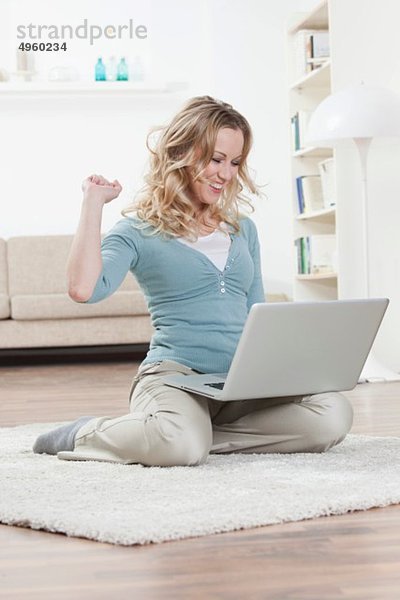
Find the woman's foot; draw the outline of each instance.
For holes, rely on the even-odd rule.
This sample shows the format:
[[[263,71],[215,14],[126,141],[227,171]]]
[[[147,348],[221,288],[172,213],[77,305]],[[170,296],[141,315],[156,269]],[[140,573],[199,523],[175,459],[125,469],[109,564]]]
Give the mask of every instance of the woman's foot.
[[[75,437],[78,430],[86,423],[95,417],[89,416],[84,416],[68,424],[52,430],[39,436],[35,442],[33,449],[33,453],[44,453],[54,455],[61,451],[70,451],[74,450]]]

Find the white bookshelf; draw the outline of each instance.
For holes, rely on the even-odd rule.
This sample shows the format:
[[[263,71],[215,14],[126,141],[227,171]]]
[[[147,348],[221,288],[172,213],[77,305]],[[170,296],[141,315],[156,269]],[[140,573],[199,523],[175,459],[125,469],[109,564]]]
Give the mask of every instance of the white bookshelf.
[[[337,278],[337,273],[335,272],[331,272],[333,273],[324,273],[312,275],[298,275],[296,276],[297,280],[302,281],[331,281],[335,282]]]
[[[290,89],[296,91],[300,91],[304,88],[308,89],[313,88],[323,88],[330,87],[331,75],[331,64],[330,60],[323,65],[319,68],[298,79],[294,83],[290,85]]]
[[[336,216],[336,210],[333,206],[332,208],[324,209],[319,211],[315,211],[311,213],[304,213],[296,217],[298,221],[311,220],[316,220],[321,219],[325,217],[328,219],[335,218]]]
[[[319,148],[310,146],[310,147],[303,148],[297,151],[292,153],[292,158],[304,158],[308,157],[313,158],[317,158],[321,160],[332,156],[332,151],[328,148]]]
[[[316,29],[325,28],[328,24],[329,20],[328,7],[328,3],[326,0],[322,0],[310,13],[304,14],[297,16],[293,19],[293,22],[288,29],[288,34],[290,35],[296,32],[300,29]]]
[[[302,146],[297,152],[291,146],[290,153],[290,173],[292,184],[292,193],[291,202],[293,218],[293,257],[295,268],[293,282],[293,300],[298,301],[320,301],[338,299],[338,284],[337,261],[335,261],[331,272],[314,274],[299,274],[297,267],[297,254],[294,243],[297,238],[315,235],[336,235],[336,208],[332,207],[311,213],[299,214],[296,184],[296,177],[318,174],[318,163],[333,156],[333,151],[329,148],[307,147]],[[300,30],[317,29],[329,30],[329,13],[328,0],[323,0],[314,10],[306,14],[296,15],[287,30],[288,84],[289,106],[289,127],[291,117],[298,111],[313,111],[316,107],[331,91],[331,61],[327,60],[322,66],[308,73],[298,75],[295,66],[295,36]],[[292,132],[290,138],[292,144]]]

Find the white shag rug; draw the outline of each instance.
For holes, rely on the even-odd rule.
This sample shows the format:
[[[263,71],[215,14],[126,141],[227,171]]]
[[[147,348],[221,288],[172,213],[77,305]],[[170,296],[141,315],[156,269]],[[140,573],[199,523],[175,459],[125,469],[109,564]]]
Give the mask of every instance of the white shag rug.
[[[349,435],[343,443],[323,454],[248,454],[210,455],[206,464],[200,466],[163,468],[95,462],[62,461],[52,456],[32,454],[31,446],[38,435],[59,425],[46,423],[0,429],[0,522],[122,545],[155,543],[291,521],[295,521],[400,503],[400,438]]]

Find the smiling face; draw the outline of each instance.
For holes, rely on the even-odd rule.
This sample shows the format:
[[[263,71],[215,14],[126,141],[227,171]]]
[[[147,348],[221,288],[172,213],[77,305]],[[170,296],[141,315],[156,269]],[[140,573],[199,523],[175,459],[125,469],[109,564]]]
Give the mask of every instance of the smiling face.
[[[241,129],[221,128],[217,134],[214,152],[211,160],[205,169],[202,175],[204,182],[196,181],[191,183],[192,201],[198,209],[204,208],[204,205],[214,205],[218,200],[223,190],[233,178],[237,177],[244,144],[244,137]]]

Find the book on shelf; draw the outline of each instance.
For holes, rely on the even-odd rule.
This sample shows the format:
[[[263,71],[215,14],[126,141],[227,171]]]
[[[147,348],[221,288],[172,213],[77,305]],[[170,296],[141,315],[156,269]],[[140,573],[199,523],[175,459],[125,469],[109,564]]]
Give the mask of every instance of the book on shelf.
[[[305,175],[296,177],[296,183],[297,205],[299,215],[306,215],[321,211],[327,210],[333,208],[336,204],[336,200],[334,174],[334,164],[333,159],[329,159],[318,164],[321,175]]]
[[[329,30],[323,30],[321,31],[317,31],[311,34],[311,39],[310,43],[311,49],[311,56],[309,56],[309,59],[325,59],[329,58],[330,54]]]
[[[308,175],[304,176],[300,176],[296,178],[296,186],[298,206],[299,215],[315,213],[313,212],[324,210],[325,207],[320,175]]]
[[[324,234],[320,235],[313,235],[295,239],[297,274],[303,274],[312,275],[332,273],[336,272],[336,236],[333,234]]]
[[[320,174],[322,191],[324,200],[324,204],[325,208],[329,208],[336,205],[336,198],[335,175],[335,163],[334,158],[329,158],[318,163],[318,169]]]
[[[294,54],[294,74],[295,78],[300,78],[306,75],[323,64],[330,57],[329,32],[325,29],[302,29],[297,32],[294,37],[294,44],[293,48]]]
[[[310,119],[311,111],[299,110],[291,118],[292,144],[293,151],[295,152],[301,150],[305,146],[304,142],[308,123],[309,119]]]

